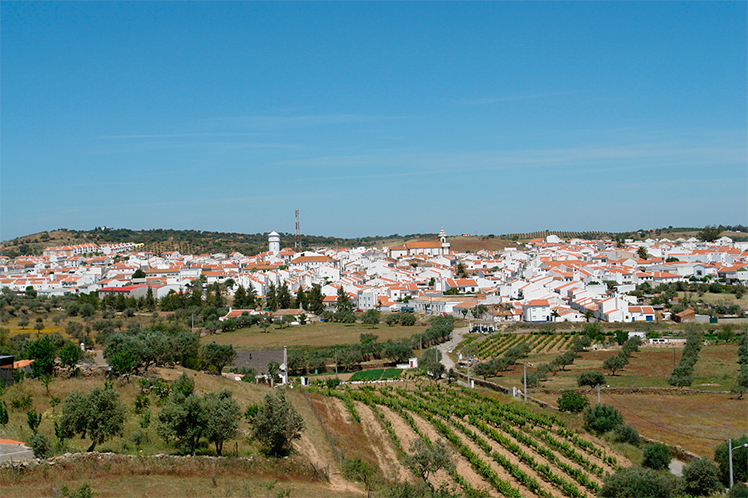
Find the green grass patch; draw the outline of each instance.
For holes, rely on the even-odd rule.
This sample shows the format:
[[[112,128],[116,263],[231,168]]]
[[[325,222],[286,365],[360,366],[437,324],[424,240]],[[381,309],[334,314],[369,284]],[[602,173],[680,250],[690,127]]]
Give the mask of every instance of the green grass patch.
[[[373,370],[365,370],[354,373],[349,380],[352,381],[370,381],[379,380],[384,372],[384,369],[375,369]]]

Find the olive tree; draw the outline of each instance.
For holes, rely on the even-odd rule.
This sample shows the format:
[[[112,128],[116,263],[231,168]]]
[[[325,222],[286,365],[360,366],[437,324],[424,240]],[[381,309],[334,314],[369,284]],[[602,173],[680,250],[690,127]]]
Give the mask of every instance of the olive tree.
[[[229,390],[225,389],[217,393],[207,393],[204,398],[208,409],[208,418],[205,431],[205,435],[209,441],[215,444],[217,456],[221,456],[224,442],[235,438],[238,432],[239,422],[241,416],[241,412],[239,406]]]
[[[417,469],[423,479],[433,490],[433,486],[429,480],[429,476],[441,469],[450,469],[453,465],[451,453],[442,439],[432,444],[427,443],[423,438],[417,438],[412,441],[410,448],[410,455],[407,457],[410,464]]]
[[[189,454],[194,455],[197,444],[205,431],[209,420],[209,409],[204,398],[194,392],[194,381],[184,372],[173,384],[172,393],[167,403],[159,414],[157,430],[158,434],[167,442],[173,439],[181,446],[189,451]]]
[[[578,376],[577,381],[578,386],[581,387],[585,386],[594,387],[597,385],[604,385],[606,380],[605,376],[602,372],[596,371],[584,371]]]
[[[211,341],[210,343],[203,345],[200,349],[200,357],[206,364],[214,366],[216,369],[218,374],[220,375],[224,367],[231,363],[236,356],[236,352],[231,344],[225,345],[221,345]]]
[[[304,421],[290,402],[286,398],[284,390],[280,390],[275,393],[271,391],[266,394],[263,405],[254,418],[253,436],[266,446],[270,455],[277,456],[283,456],[289,453],[292,441],[301,437],[301,433],[305,427]]]
[[[91,439],[91,444],[87,451],[92,452],[97,444],[101,444],[122,431],[125,417],[125,408],[119,400],[119,394],[109,387],[101,388],[96,386],[87,395],[76,391],[72,393],[64,400],[61,409],[61,413],[58,423],[59,431],[63,439],[69,439],[77,434]]]

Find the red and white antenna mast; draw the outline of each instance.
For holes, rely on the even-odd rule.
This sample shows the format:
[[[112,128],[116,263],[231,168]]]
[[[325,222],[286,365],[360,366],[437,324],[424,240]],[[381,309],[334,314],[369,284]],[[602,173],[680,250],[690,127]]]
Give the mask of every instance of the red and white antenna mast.
[[[294,249],[297,253],[299,250],[301,245],[300,242],[300,228],[299,215],[299,211],[297,208],[295,211],[295,230]]]

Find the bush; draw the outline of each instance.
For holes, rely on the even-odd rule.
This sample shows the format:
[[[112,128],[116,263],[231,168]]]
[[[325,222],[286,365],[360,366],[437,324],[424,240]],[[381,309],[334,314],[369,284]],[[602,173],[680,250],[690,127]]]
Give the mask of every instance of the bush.
[[[36,433],[32,433],[28,440],[30,448],[32,449],[36,458],[45,459],[52,456],[52,449],[48,438],[44,435]]]
[[[607,432],[624,423],[623,416],[615,407],[604,404],[598,404],[587,409],[584,414],[584,425],[587,430],[600,433]]]
[[[657,470],[663,469],[668,467],[672,459],[670,448],[666,445],[662,443],[653,443],[645,445],[642,466]]]
[[[63,486],[61,490],[61,495],[65,498],[94,498],[95,494],[88,483],[85,483],[73,491],[70,491],[67,486]]]
[[[736,482],[740,481],[744,482],[748,480],[748,450],[742,449],[743,450],[733,451],[733,475]],[[714,460],[718,465],[721,473],[723,485],[729,485],[729,472],[728,449],[728,442],[724,440],[715,450]],[[739,438],[732,441],[732,445],[733,449],[743,444],[748,443],[748,435],[744,435]]]
[[[606,477],[598,495],[599,498],[672,498],[675,486],[675,477],[667,474],[662,474],[650,469],[638,469],[634,470],[624,469]]]
[[[614,430],[614,437],[616,442],[627,443],[638,447],[641,442],[641,438],[636,428],[630,425],[626,424],[619,424]]]
[[[715,463],[706,458],[700,458],[693,461],[683,469],[683,478],[685,482],[685,491],[691,495],[700,496],[708,496],[721,490],[723,486],[720,481],[720,472]]]
[[[582,411],[589,406],[590,403],[587,397],[574,391],[563,391],[561,397],[557,401],[559,410],[577,413]]]
[[[605,376],[602,372],[596,371],[586,371],[581,373],[577,379],[578,386],[585,386],[594,387],[598,385],[605,385],[606,380]]]
[[[727,498],[748,498],[748,488],[744,485],[739,483],[734,485],[727,494]]]

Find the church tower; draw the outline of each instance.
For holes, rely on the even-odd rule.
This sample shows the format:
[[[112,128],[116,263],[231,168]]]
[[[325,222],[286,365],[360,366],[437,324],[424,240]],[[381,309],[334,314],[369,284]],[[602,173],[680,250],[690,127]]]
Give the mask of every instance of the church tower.
[[[447,240],[447,236],[443,228],[442,226],[438,236],[441,243],[442,255],[446,255],[450,254],[450,244]]]

